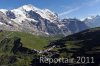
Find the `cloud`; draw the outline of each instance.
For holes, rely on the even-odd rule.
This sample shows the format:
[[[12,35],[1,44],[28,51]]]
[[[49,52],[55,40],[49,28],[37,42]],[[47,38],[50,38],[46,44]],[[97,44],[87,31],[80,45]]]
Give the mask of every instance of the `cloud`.
[[[71,6],[62,5],[61,7],[65,9],[65,11],[61,13],[58,14],[60,17],[63,16],[67,15],[73,12],[77,11],[82,8],[87,7],[91,7],[96,5],[100,3],[100,0],[88,0],[90,1],[87,0],[87,2],[83,2],[80,6],[76,6],[76,7],[75,9],[73,5],[73,7]]]
[[[61,16],[69,14],[75,11],[79,10],[79,6],[78,8],[70,9],[59,14],[57,15]]]

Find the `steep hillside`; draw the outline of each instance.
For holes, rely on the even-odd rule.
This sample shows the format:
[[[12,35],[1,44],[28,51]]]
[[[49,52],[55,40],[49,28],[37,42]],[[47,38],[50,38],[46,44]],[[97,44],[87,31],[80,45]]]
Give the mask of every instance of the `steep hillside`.
[[[14,36],[21,38],[21,42],[22,42],[24,47],[26,47],[30,49],[34,49],[41,50],[46,49],[43,47],[47,46],[47,45],[51,40],[52,42],[52,37],[48,37],[38,36],[33,35],[29,33],[20,32],[8,31],[1,31],[0,34],[0,41],[3,40],[3,39],[9,37],[7,38],[11,37],[9,38],[14,37],[16,37]],[[55,39],[56,39],[56,38],[55,37]]]
[[[50,42],[59,38],[58,36],[57,38],[53,36],[54,37],[49,36],[51,37],[47,36],[49,37],[37,36],[35,36],[29,33],[18,32],[10,31],[6,31],[0,30],[0,66],[32,66],[32,60],[34,59],[38,60],[36,59],[38,58],[42,55],[38,53],[40,52],[36,52],[39,50],[43,50],[47,48],[45,48],[49,43]],[[36,62],[35,60],[34,64]]]
[[[31,62],[34,56],[35,59],[36,55],[34,54],[37,54],[36,51],[30,49],[26,47],[24,47],[21,41],[21,38],[17,37],[7,37],[3,39],[0,41],[0,66],[30,66],[31,63],[30,60]]]
[[[72,35],[70,35],[59,40],[55,41],[49,44],[51,45],[48,46],[57,46],[50,52],[54,51],[59,53],[57,54],[61,55],[58,57],[66,57],[64,58],[69,57],[71,57],[69,58],[74,57],[75,58],[79,56],[82,57],[93,57],[94,59],[94,63],[89,63],[83,64],[85,63],[78,64],[80,65],[87,66],[91,65],[90,66],[94,64],[94,65],[98,64],[96,65],[99,66],[100,60],[99,62],[100,58],[100,28],[99,27],[97,28],[89,29]]]

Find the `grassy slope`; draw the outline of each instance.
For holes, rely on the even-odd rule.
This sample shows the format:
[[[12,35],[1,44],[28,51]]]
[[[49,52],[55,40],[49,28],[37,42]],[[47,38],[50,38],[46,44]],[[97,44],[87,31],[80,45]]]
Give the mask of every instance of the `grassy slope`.
[[[16,36],[21,38],[21,42],[23,43],[23,46],[28,48],[31,49],[43,50],[44,49],[44,45],[45,47],[48,43],[48,40],[45,38],[33,35],[28,33],[20,32],[14,32],[6,31],[2,31],[4,32],[0,32],[0,40],[4,39],[6,37],[12,37]]]
[[[59,38],[57,36],[57,38],[49,36],[51,37],[48,37],[36,36],[28,33],[20,32],[2,31],[4,32],[0,32],[0,41],[2,41],[0,44],[1,48],[0,46],[0,66],[4,66],[2,65],[7,66],[31,66],[29,65],[33,63],[31,61],[35,58],[40,58],[38,57],[42,55],[40,53],[40,55],[35,53],[32,51],[30,49],[34,49],[41,50],[45,49],[44,47],[48,45],[49,41],[51,41]],[[21,47],[19,42],[18,42],[18,40],[16,40],[15,36],[16,37],[19,38],[20,36],[21,40],[22,45],[23,43],[22,47]],[[16,49],[17,48],[17,51],[18,50],[15,54],[14,51],[16,51]],[[17,41],[17,45],[15,43],[13,42]],[[15,46],[14,48],[15,44],[16,46],[16,48]],[[19,47],[18,49],[17,46],[18,47]],[[28,47],[29,49],[27,49]],[[13,62],[10,62],[11,61]]]
[[[22,32],[8,31],[2,31],[4,32],[0,32],[0,40],[2,40],[7,37],[14,37],[14,36],[22,38],[21,39],[22,44],[23,42],[23,46],[28,48],[31,49],[44,50],[45,48],[44,47],[48,45],[51,41],[56,40],[62,37],[62,36],[57,37],[59,36],[52,36],[46,37],[33,35],[29,33]]]

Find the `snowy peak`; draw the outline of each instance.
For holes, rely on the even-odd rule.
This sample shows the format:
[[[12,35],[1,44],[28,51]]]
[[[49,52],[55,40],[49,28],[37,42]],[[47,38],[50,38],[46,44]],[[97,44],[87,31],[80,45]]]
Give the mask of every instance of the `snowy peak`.
[[[87,19],[92,19],[96,17],[94,16],[89,16],[91,17],[87,17]]]
[[[98,18],[100,18],[100,16],[98,15],[94,15],[96,16],[90,16],[84,19],[89,20],[90,20]]]
[[[100,20],[100,16],[98,15],[97,14],[95,18],[99,18]]]
[[[96,27],[100,27],[100,16],[98,15],[94,16],[93,16],[89,18],[86,18],[84,21],[88,26],[92,28]]]
[[[49,19],[50,20],[54,20],[54,21],[58,19],[58,18],[57,14],[53,12],[48,9],[43,9],[42,12],[44,12],[46,18],[47,16]]]
[[[11,11],[18,12],[18,10],[20,14],[21,12],[24,13],[27,11],[31,11],[35,12],[41,16],[41,17],[50,21],[51,22],[53,22],[58,19],[58,16],[53,12],[48,9],[40,9],[30,4],[26,5],[20,7],[16,9],[14,9]]]
[[[4,14],[9,10],[5,9],[0,9],[0,11],[4,13]]]
[[[24,10],[28,11],[32,10],[33,11],[40,10],[40,9],[30,4],[26,5],[25,5],[18,8],[18,10]]]
[[[94,15],[96,16],[90,16],[84,19],[84,21],[89,20],[100,19],[100,16],[98,15]]]

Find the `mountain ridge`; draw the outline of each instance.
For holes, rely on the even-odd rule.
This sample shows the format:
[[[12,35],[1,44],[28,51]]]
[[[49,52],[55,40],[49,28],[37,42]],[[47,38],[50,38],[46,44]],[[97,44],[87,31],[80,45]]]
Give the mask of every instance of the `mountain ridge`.
[[[2,27],[3,25],[3,28],[0,29],[4,30],[15,31],[20,31],[25,32],[23,31],[29,32],[36,35],[66,35],[64,36],[71,34],[84,30],[88,28],[88,26],[86,26],[86,24],[81,21],[80,21],[77,19],[66,19],[66,26],[64,23],[61,22],[65,19],[62,19],[62,21],[60,21],[58,16],[57,14],[53,12],[48,9],[40,9],[34,6],[29,4],[30,5],[24,5],[16,9],[9,10],[3,9],[0,10],[1,13],[0,16],[1,14],[0,19],[1,17],[0,22],[0,26]],[[77,26],[75,28],[75,30],[70,30],[74,27],[69,27],[71,28],[67,27],[72,25],[71,24],[69,24],[70,23],[72,23],[72,22],[76,24],[73,24],[73,26]],[[86,28],[80,29],[81,27],[78,25],[82,25]],[[67,26],[67,22],[68,24]],[[3,16],[5,17],[2,17]]]

